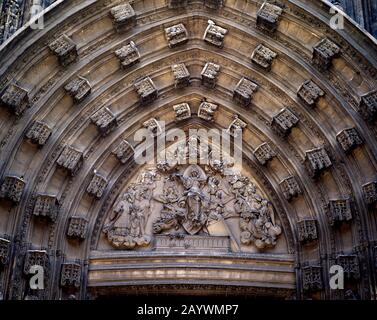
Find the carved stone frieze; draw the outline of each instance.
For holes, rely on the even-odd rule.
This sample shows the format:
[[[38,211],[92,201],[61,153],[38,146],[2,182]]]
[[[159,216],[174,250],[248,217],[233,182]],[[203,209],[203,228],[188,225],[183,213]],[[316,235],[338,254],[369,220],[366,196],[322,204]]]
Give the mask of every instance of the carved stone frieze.
[[[83,101],[91,92],[91,86],[88,80],[83,77],[80,76],[75,78],[67,84],[65,85],[65,89],[73,99],[75,103],[79,103]]]
[[[297,93],[298,97],[302,99],[307,105],[311,107],[315,105],[319,99],[319,98],[324,96],[325,92],[317,85],[312,81],[310,80],[306,80],[299,89]]]
[[[59,166],[65,169],[69,172],[71,176],[75,176],[77,173],[81,168],[83,163],[83,153],[79,151],[71,146],[67,145],[68,146],[65,146],[62,152],[56,162],[57,162],[58,166]]]
[[[8,239],[7,239],[0,237],[0,267],[1,265],[3,266],[7,265],[9,261],[10,252],[11,248],[11,241]]]
[[[257,46],[257,47],[253,52],[251,56],[251,61],[257,65],[268,71],[270,70],[274,59],[277,57],[277,53],[276,53],[262,44],[261,44]]]
[[[77,47],[74,41],[66,35],[64,34],[49,44],[49,48],[58,58],[59,62],[63,67],[67,67],[70,64],[76,61],[77,61],[78,57]]]
[[[247,123],[244,121],[240,119],[238,115],[234,115],[233,117],[233,121],[230,124],[227,130],[227,132],[231,135],[235,137],[237,137],[240,135],[242,135],[243,130],[247,127]]]
[[[265,165],[276,156],[276,153],[275,152],[267,142],[265,142],[256,148],[253,153],[258,162],[262,165]]]
[[[280,7],[271,3],[265,2],[264,2],[259,10],[257,14],[257,22],[256,20],[257,27],[270,33],[271,33],[275,32],[278,26],[279,19],[283,12],[283,9]]]
[[[271,124],[271,128],[280,136],[284,137],[288,135],[293,127],[297,125],[299,121],[299,119],[289,108],[285,108],[278,113],[278,114],[273,117]]]
[[[136,14],[132,6],[128,3],[125,3],[111,8],[110,12],[110,16],[112,17],[115,28],[118,32],[125,31],[135,26],[137,22],[136,19]]]
[[[77,263],[71,263],[67,262],[62,264],[60,281],[60,285],[63,287],[72,288],[79,288],[81,284],[81,275],[82,269],[81,264]]]
[[[212,88],[214,88],[216,85],[218,74],[220,70],[220,65],[214,63],[208,62],[206,64],[202,70],[201,74],[202,84],[207,87]]]
[[[112,153],[116,156],[121,163],[125,164],[132,155],[133,155],[134,151],[133,147],[125,140],[122,140],[119,144],[113,151]]]
[[[51,221],[56,221],[59,211],[59,202],[56,196],[55,195],[43,194],[37,194],[36,199],[33,211],[33,215],[36,216],[49,219]]]
[[[318,148],[307,151],[306,150],[306,154],[304,162],[306,168],[310,176],[314,178],[314,177],[318,176],[321,172],[331,167],[332,163],[325,149],[323,148]]]
[[[155,118],[151,118],[143,123],[143,127],[147,129],[153,137],[156,137],[162,133],[162,129],[159,123]]]
[[[302,220],[297,223],[298,229],[298,238],[300,242],[307,243],[318,239],[317,225],[317,221],[313,219],[305,219],[303,220]]]
[[[29,129],[26,133],[26,138],[30,139],[31,142],[38,145],[40,147],[44,146],[47,141],[51,135],[52,133],[52,129],[46,124],[42,122],[38,121],[34,121],[30,128]]]
[[[91,120],[97,127],[102,136],[106,136],[107,135],[116,128],[118,124],[116,116],[106,107],[103,107],[90,117]]]
[[[371,205],[377,202],[377,181],[373,181],[368,183],[367,183],[362,186],[363,191],[365,200],[368,205]]]
[[[26,183],[25,182],[22,178],[16,176],[10,175],[3,177],[0,189],[0,198],[7,199],[13,202],[14,203],[19,203],[21,199]]]
[[[279,185],[280,185],[281,190],[286,200],[290,201],[295,197],[296,197],[302,193],[301,189],[295,177],[293,176],[289,176],[281,181]]]
[[[220,9],[224,4],[224,0],[204,0],[204,5],[209,8],[214,9]]]
[[[191,111],[190,107],[188,103],[182,103],[180,104],[172,106],[176,116],[176,121],[180,121],[188,119],[191,117]]]
[[[180,23],[179,24],[171,26],[172,27],[165,28],[165,32],[167,40],[169,44],[169,47],[172,48],[176,47],[176,46],[184,44],[188,42],[188,33],[184,24]]]
[[[244,77],[238,83],[235,88],[233,92],[233,99],[238,103],[241,105],[245,106],[245,107],[249,105],[251,102],[254,92],[256,92],[258,88],[258,85],[250,80]]]
[[[138,80],[134,83],[134,87],[138,94],[140,98],[140,103],[142,104],[146,104],[151,102],[157,99],[158,97],[158,91],[155,85],[150,77],[145,77],[139,80]]]
[[[222,48],[224,44],[224,40],[226,33],[227,35],[228,30],[215,24],[215,22],[211,20],[208,20],[208,25],[205,31],[203,38],[203,40],[217,47]]]
[[[190,84],[190,74],[187,68],[184,63],[179,63],[181,64],[175,64],[171,66],[171,69],[173,73],[175,80],[175,88],[179,88],[187,86]]]
[[[373,121],[377,116],[377,90],[376,90],[362,96],[360,100],[359,109],[359,111],[364,118],[365,119],[369,121]]]
[[[340,47],[333,42],[327,38],[325,38],[315,45],[313,49],[313,56],[312,60],[313,64],[321,70],[323,71],[329,69],[332,63],[333,59],[339,56],[340,52]]]
[[[30,105],[29,104],[29,92],[14,82],[9,85],[1,95],[0,102],[12,112],[15,116],[20,117]]]
[[[97,173],[94,173],[93,177],[89,185],[88,186],[86,191],[91,195],[99,199],[102,197],[103,193],[106,188],[108,183],[106,178],[101,175]]]
[[[69,223],[67,231],[67,236],[71,238],[84,239],[86,238],[88,226],[88,221],[89,220],[84,217],[78,216],[71,216],[69,219]]]
[[[341,146],[343,150],[347,153],[351,151],[357,147],[363,144],[363,141],[360,136],[356,128],[347,128],[340,132],[336,137],[337,140]]]
[[[336,264],[342,266],[344,273],[345,278],[347,279],[356,280],[360,279],[360,267],[359,260],[357,255],[338,255],[336,259]]]
[[[117,57],[121,62],[121,66],[125,69],[139,62],[140,60],[140,54],[138,49],[136,45],[132,40],[130,43],[115,51],[115,54]]]
[[[302,268],[302,275],[303,287],[304,291],[308,291],[312,292],[321,290],[323,289],[322,272],[322,267],[320,266],[307,266]]]
[[[25,256],[23,272],[27,275],[30,274],[31,267],[34,266],[40,266],[44,268],[45,272],[50,266],[50,261],[48,252],[45,250],[28,250]]]
[[[350,221],[353,218],[352,213],[352,204],[350,199],[338,199],[334,200],[330,200],[329,205],[329,215],[330,225],[333,226],[341,223]]]
[[[205,234],[211,238],[211,225],[222,224],[228,225],[228,219],[233,218],[239,221],[238,242],[233,232],[228,233],[232,242],[246,246],[252,244],[259,249],[274,247],[278,238],[282,231],[276,219],[274,210],[269,201],[258,194],[256,186],[252,183],[248,177],[234,173],[229,176],[220,171],[211,156],[209,161],[211,169],[194,164],[178,167],[174,170],[166,170],[164,166],[149,169],[142,172],[136,182],[130,184],[124,193],[120,196],[108,218],[103,230],[111,244],[116,248],[130,249],[149,245],[154,234],[166,235],[161,239],[161,246],[166,246],[167,236],[178,239],[174,242],[179,246],[186,244],[179,239],[184,239],[187,234],[194,240],[196,235],[198,240]],[[152,230],[148,229],[148,221],[153,215]],[[219,237],[215,237],[212,247],[219,244]],[[156,206],[162,206],[157,211],[153,211]],[[186,147],[191,147],[188,140]],[[188,242],[185,249],[190,249]],[[221,243],[222,251],[225,243]],[[169,165],[176,163],[172,160]]]
[[[198,117],[203,119],[207,121],[213,121],[215,112],[218,108],[218,105],[216,104],[211,103],[207,102],[202,102],[199,107],[198,112]]]

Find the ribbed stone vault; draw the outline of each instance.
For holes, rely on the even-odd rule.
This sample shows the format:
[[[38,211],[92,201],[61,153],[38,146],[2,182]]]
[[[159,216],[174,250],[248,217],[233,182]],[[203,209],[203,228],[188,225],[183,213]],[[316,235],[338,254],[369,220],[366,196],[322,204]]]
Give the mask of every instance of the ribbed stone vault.
[[[0,47],[0,88],[2,96],[13,82],[27,90],[31,106],[18,116],[4,104],[0,111],[0,176],[3,185],[9,175],[23,179],[25,186],[18,202],[0,199],[0,293],[7,299],[23,299],[28,298],[55,299],[73,296],[83,299],[99,294],[108,295],[141,290],[174,292],[180,286],[193,286],[204,292],[210,291],[242,293],[283,297],[343,298],[353,296],[367,299],[375,296],[376,226],[376,128],[371,115],[376,115],[376,93],[367,110],[362,97],[377,90],[377,48],[375,42],[349,21],[345,21],[345,29],[336,31],[329,27],[329,7],[325,1],[293,0],[278,1],[283,8],[276,32],[270,33],[256,27],[257,13],[264,2],[260,0],[229,0],[219,9],[208,8],[202,1],[190,1],[181,8],[170,8],[165,0],[134,0],[131,4],[136,14],[136,24],[117,32],[109,12],[124,0],[57,1],[45,15],[45,29],[37,31],[26,26]],[[112,153],[123,139],[135,146],[134,135],[150,117],[165,121],[168,128],[228,128],[236,114],[248,125],[243,131],[243,155],[245,168],[271,202],[283,229],[280,247],[250,254],[250,260],[229,253],[219,265],[228,259],[235,265],[264,264],[266,269],[255,282],[234,283],[218,280],[205,282],[207,262],[197,262],[196,267],[203,272],[202,278],[165,282],[145,279],[139,283],[114,278],[103,280],[110,271],[103,266],[113,263],[116,270],[123,270],[127,264],[135,263],[135,270],[143,263],[141,254],[132,263],[128,252],[107,248],[102,230],[106,218],[120,193],[142,168],[129,159],[123,164]],[[24,267],[30,250],[46,250],[48,268],[45,291],[36,293],[28,289]],[[313,62],[313,48],[325,37],[340,47],[340,54],[332,60],[328,69],[322,71]],[[64,33],[77,45],[78,58],[64,67],[48,47]],[[59,211],[54,221],[39,219],[33,213],[38,194],[55,194],[59,201]],[[72,177],[55,163],[67,144],[83,154],[83,167]],[[311,178],[304,163],[306,152],[317,148],[327,153],[333,166]],[[351,269],[345,291],[332,291],[329,287],[329,268],[343,258]],[[289,108],[300,120],[286,137],[277,134],[271,125],[273,118],[284,108]],[[106,106],[117,118],[118,126],[106,136],[100,134],[90,117]],[[237,84],[244,76],[258,85],[249,107],[242,106],[232,97]],[[158,90],[158,98],[150,103],[142,103],[134,87],[135,80],[149,76]],[[352,220],[335,226],[330,223],[334,210],[329,201],[348,199],[352,207]],[[163,29],[183,22],[188,32],[188,42],[170,49]],[[76,103],[63,87],[79,76],[87,79],[91,88],[90,94]],[[202,40],[209,19],[227,30],[222,49]],[[115,51],[131,42],[135,43],[141,55],[138,63],[123,69]],[[25,137],[35,121],[43,121],[51,130],[51,135],[43,145],[38,146]],[[251,62],[251,55],[260,43],[276,53],[269,71]],[[297,93],[306,80],[314,82],[324,93],[313,106],[309,106]],[[67,237],[67,230],[71,217],[79,215],[87,220],[86,237],[80,241]],[[191,84],[183,88],[175,88],[171,65],[184,62],[191,75]],[[352,151],[346,152],[337,139],[339,132],[354,127],[361,140]],[[201,73],[207,61],[220,66],[216,86],[211,90],[202,84]],[[99,200],[86,192],[95,170],[107,179],[107,185]],[[279,184],[292,175],[301,189],[301,194],[287,201]],[[80,277],[76,286],[66,286],[62,281],[62,274],[68,262],[78,266]],[[212,122],[197,118],[196,113],[202,100],[219,105]],[[264,166],[259,163],[253,152],[266,141],[277,155]],[[189,119],[176,123],[173,105],[189,103],[193,116]],[[301,231],[304,222],[316,224],[317,236]],[[153,268],[153,254],[144,261]],[[279,282],[279,272],[287,272],[286,277]],[[362,117],[368,109],[370,116]],[[278,279],[267,278],[270,273]]]

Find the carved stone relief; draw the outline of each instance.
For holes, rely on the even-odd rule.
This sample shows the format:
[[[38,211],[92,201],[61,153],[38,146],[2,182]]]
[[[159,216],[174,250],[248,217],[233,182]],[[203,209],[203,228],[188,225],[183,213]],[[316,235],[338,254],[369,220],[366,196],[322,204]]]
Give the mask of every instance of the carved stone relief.
[[[257,147],[254,152],[254,155],[259,163],[262,165],[266,165],[268,161],[272,160],[276,155],[275,151],[272,149],[270,145],[266,142]]]
[[[313,49],[313,64],[323,71],[329,69],[332,63],[332,60],[337,57],[340,53],[340,47],[331,41],[329,39],[325,38],[315,45]]]
[[[257,47],[253,52],[251,57],[251,61],[266,70],[269,71],[271,68],[273,60],[277,57],[277,53],[276,53],[262,44],[261,44],[257,46]]]
[[[367,204],[371,205],[377,202],[377,181],[373,181],[368,183],[367,183],[362,186],[363,191],[365,200]]]
[[[140,98],[140,103],[142,104],[146,104],[151,102],[158,98],[158,91],[151,78],[149,77],[145,77],[139,80],[138,80],[134,83],[134,87],[138,94]]]
[[[285,108],[278,113],[278,114],[273,117],[271,124],[272,129],[276,132],[279,136],[284,137],[288,135],[293,127],[297,125],[299,121],[299,119],[289,108]]]
[[[46,218],[51,221],[55,221],[59,212],[59,202],[56,196],[47,194],[37,194],[36,199],[33,211],[33,215],[39,217]]]
[[[64,34],[55,40],[51,43],[49,45],[50,50],[58,57],[59,62],[63,67],[67,67],[70,64],[74,62],[78,59],[78,56],[77,47],[73,40],[68,37],[68,36]]]
[[[280,7],[271,3],[265,2],[264,2],[262,6],[259,10],[257,14],[257,27],[270,33],[272,33],[276,31],[280,17],[284,10]]]
[[[26,138],[30,139],[33,143],[39,145],[37,146],[41,147],[45,144],[52,133],[52,131],[50,127],[44,123],[39,121],[35,121],[27,132],[26,134]]]
[[[322,290],[323,286],[322,277],[322,267],[320,266],[309,266],[302,268],[303,288],[306,291],[310,291],[314,292],[315,291]]]
[[[0,100],[1,103],[11,111],[14,115],[18,117],[22,115],[29,106],[29,95],[28,91],[20,86],[13,82],[6,89],[2,94]]]
[[[317,224],[316,220],[312,219],[305,219],[298,222],[298,235],[299,241],[305,243],[318,239]]]
[[[258,89],[258,85],[250,80],[246,78],[242,78],[238,83],[235,88],[233,92],[233,99],[238,103],[246,107],[250,104],[254,93]]]
[[[325,95],[324,91],[316,85],[313,81],[309,80],[306,80],[299,89],[297,93],[298,97],[302,99],[307,105],[311,107],[315,105],[319,98]]]
[[[112,8],[110,11],[110,14],[113,20],[114,25],[117,31],[119,32],[127,30],[132,27],[136,25],[136,14],[133,8],[129,3],[125,3]]]
[[[241,134],[242,136],[242,131],[247,127],[247,123],[240,119],[238,115],[234,115],[233,118],[234,119],[230,124],[227,130],[228,133],[233,136],[236,137]]]
[[[195,164],[189,165],[179,165],[177,153],[174,159],[160,164],[141,173],[136,182],[130,184],[115,203],[103,229],[109,242],[116,248],[131,249],[136,247],[149,246],[154,234],[170,235],[175,237],[187,235],[194,236],[217,236],[211,233],[215,224],[223,225],[232,242],[238,247],[252,245],[259,249],[274,247],[278,238],[282,231],[276,219],[274,211],[269,201],[260,196],[255,186],[249,178],[240,174],[224,175],[223,166],[215,161],[209,161],[210,165],[203,167]],[[238,230],[235,234],[234,229],[238,223]]]
[[[132,40],[129,44],[115,51],[115,54],[117,57],[121,62],[121,66],[125,69],[135,64],[140,61],[140,54],[138,49],[133,41]]]
[[[116,156],[121,163],[125,164],[130,157],[131,157],[134,152],[134,150],[132,146],[125,140],[122,140],[119,144],[113,151],[112,153]]]
[[[0,198],[8,199],[14,203],[16,203],[20,202],[26,183],[25,182],[22,178],[16,176],[10,175],[3,178],[0,190]]]
[[[206,102],[202,102],[199,107],[198,112],[198,117],[203,119],[207,121],[213,121],[215,111],[218,109],[218,105],[211,103]]]
[[[59,166],[67,170],[71,176],[75,176],[80,169],[81,169],[83,162],[83,153],[68,145],[66,146],[65,146],[62,152],[56,162],[57,162],[58,166]]]
[[[88,80],[83,77],[80,76],[75,78],[64,87],[67,92],[71,95],[75,103],[79,103],[83,101],[91,92],[91,86]]]
[[[360,102],[359,108],[360,112],[365,119],[369,121],[373,121],[377,116],[377,90],[372,92],[371,92],[361,97]]]
[[[363,141],[360,136],[356,128],[347,128],[340,132],[336,137],[343,150],[347,153],[348,153],[353,150],[358,146],[363,144]]]
[[[216,86],[217,78],[218,74],[220,70],[220,66],[219,65],[214,63],[208,62],[204,67],[201,73],[202,83],[202,84],[206,86],[206,87],[213,88]]]
[[[84,217],[77,216],[73,216],[69,218],[69,223],[67,231],[67,236],[71,238],[84,239],[86,238],[87,231],[88,227],[88,221],[89,220]]]
[[[285,198],[289,201],[290,201],[295,197],[302,193],[301,189],[295,177],[293,176],[289,176],[280,182],[280,186],[281,190],[282,191]]]
[[[317,148],[307,151],[306,150],[306,155],[304,163],[310,176],[314,178],[314,177],[318,176],[321,172],[331,167],[332,163],[325,149],[323,148]]]
[[[99,110],[98,110],[98,111],[90,117],[91,120],[97,127],[102,136],[106,136],[107,135],[116,128],[118,124],[116,116],[106,107],[105,107]]]
[[[108,183],[106,178],[101,175],[97,173],[94,173],[93,177],[89,185],[88,186],[86,191],[91,195],[99,199],[102,197],[104,191],[107,186]]]
[[[79,288],[81,284],[81,265],[78,263],[68,263],[68,262],[62,264],[60,283],[61,286],[64,287]]]
[[[179,23],[181,24],[174,25],[165,29],[165,32],[168,43],[170,48],[173,48],[179,45],[181,45],[187,43],[188,39],[188,33],[184,25],[185,24]]]
[[[225,35],[227,34],[228,30],[217,25],[216,25],[214,21],[210,20],[208,20],[208,25],[205,31],[203,38],[203,40],[217,47],[221,48],[223,47]]]
[[[191,117],[191,110],[189,104],[185,103],[182,103],[180,104],[172,106],[176,116],[176,121],[180,121],[188,119]]]
[[[352,220],[352,204],[350,200],[351,199],[338,199],[336,200],[330,200],[329,204],[330,224],[331,226]]]
[[[179,88],[187,86],[190,84],[190,74],[185,64],[181,63],[179,64],[175,64],[171,66],[172,71],[175,79],[175,88]]]

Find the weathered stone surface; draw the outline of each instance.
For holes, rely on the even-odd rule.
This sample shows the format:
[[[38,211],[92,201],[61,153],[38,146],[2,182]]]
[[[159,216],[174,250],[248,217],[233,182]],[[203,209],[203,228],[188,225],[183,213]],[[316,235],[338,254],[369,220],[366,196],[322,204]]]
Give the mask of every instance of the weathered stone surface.
[[[118,124],[116,116],[106,107],[104,107],[98,111],[90,117],[91,120],[97,127],[102,136],[106,136],[118,126]]]
[[[168,4],[169,8],[183,8],[187,5],[188,1],[189,0],[168,0]]]
[[[305,243],[313,241],[318,239],[317,224],[316,220],[312,219],[305,219],[300,221],[299,221],[297,225],[298,229],[298,237],[300,242],[304,242]]]
[[[299,120],[299,119],[289,108],[285,108],[278,113],[278,114],[273,117],[271,124],[272,129],[280,136],[284,137],[288,135],[291,131],[292,128],[298,124]]]
[[[110,11],[110,16],[112,17],[114,26],[118,32],[125,31],[131,28],[136,25],[136,14],[132,6],[128,3],[126,3],[113,7]]]
[[[295,197],[302,193],[301,189],[295,177],[293,176],[289,176],[280,182],[280,187],[283,194],[286,200],[290,201]]]
[[[51,221],[56,221],[59,211],[59,202],[56,196],[55,195],[43,194],[37,194],[36,199],[33,211],[33,215],[39,217],[46,218]]]
[[[151,118],[143,123],[144,128],[145,128],[150,132],[153,137],[156,137],[162,133],[162,129],[160,125],[156,119],[155,118]]]
[[[227,35],[228,30],[215,24],[215,22],[211,20],[208,20],[208,25],[205,31],[203,38],[203,40],[217,47],[222,48],[224,44],[224,40],[226,33]]]
[[[322,267],[320,266],[307,266],[302,268],[302,275],[303,287],[304,291],[318,291],[323,289],[322,274]]]
[[[377,181],[373,181],[368,183],[367,183],[362,186],[363,191],[364,195],[364,198],[367,204],[369,205],[373,204],[377,202]]]
[[[360,136],[356,128],[347,128],[340,132],[336,137],[343,150],[347,153],[351,151],[357,147],[358,146],[363,144],[363,141]]]
[[[204,0],[204,5],[209,8],[213,9],[217,9],[221,8],[224,4],[224,0]]]
[[[188,33],[184,25],[185,24],[180,23],[179,24],[171,26],[172,27],[165,28],[165,32],[168,43],[170,48],[173,48],[179,45],[181,45],[187,43],[188,39]]]
[[[88,226],[88,221],[89,220],[84,217],[78,216],[73,216],[69,218],[69,223],[67,231],[67,236],[71,238],[84,239],[86,238]]]
[[[134,83],[134,87],[138,94],[140,98],[140,103],[142,104],[146,104],[151,102],[158,98],[158,91],[150,77],[146,77],[139,80],[138,80]]]
[[[360,100],[359,111],[364,118],[365,119],[369,121],[374,121],[377,117],[377,90],[370,92],[362,96]]]
[[[80,76],[75,78],[67,84],[65,85],[65,89],[72,97],[75,103],[79,103],[83,101],[91,92],[91,86],[88,80],[83,77]]]
[[[64,67],[65,67],[74,62],[77,61],[78,57],[77,47],[74,41],[66,35],[64,34],[58,38],[51,43],[49,45],[50,50],[57,56],[60,64]]]
[[[240,119],[238,115],[234,115],[233,118],[234,119],[230,124],[227,130],[227,132],[231,135],[235,137],[237,137],[240,135],[242,135],[243,130],[247,127],[247,123]]]
[[[191,117],[191,111],[190,107],[188,103],[182,103],[180,104],[172,106],[176,116],[176,121],[186,120],[187,119]]]
[[[276,31],[280,17],[284,10],[280,7],[271,3],[265,2],[264,2],[259,10],[257,14],[257,27],[270,33],[274,33]]]
[[[11,247],[11,241],[2,237],[0,237],[0,266],[4,266],[8,264],[9,260],[10,253]]]
[[[28,91],[20,86],[14,82],[12,82],[1,95],[0,102],[6,107],[17,117],[21,116],[29,106],[29,95]]]
[[[254,92],[256,92],[258,88],[258,85],[250,80],[246,78],[242,78],[238,83],[235,88],[233,92],[233,99],[238,103],[241,105],[245,106],[245,107],[249,105],[251,102]]]
[[[125,140],[122,140],[118,146],[114,149],[112,153],[116,156],[121,163],[125,164],[132,155],[133,155],[134,151],[133,147]]]
[[[121,66],[125,69],[139,62],[140,60],[140,54],[138,49],[136,45],[132,40],[130,43],[115,51],[115,54],[117,57],[121,62]]]
[[[266,165],[268,161],[272,160],[276,155],[276,153],[275,152],[267,142],[264,143],[257,147],[253,153],[255,157],[261,165]]]
[[[359,260],[357,256],[358,255],[338,255],[336,259],[336,264],[339,265],[343,267],[344,275],[346,279],[356,280],[360,279],[360,267]]]
[[[257,46],[257,47],[253,52],[251,56],[251,61],[257,65],[268,71],[270,70],[274,59],[277,57],[277,53],[276,53],[262,44],[261,44]]]
[[[195,236],[187,235],[177,235],[175,238],[174,236],[161,234],[162,235],[155,235],[155,251],[166,251],[170,252],[174,251],[179,252],[183,250],[191,252],[212,252],[224,253],[229,252],[230,246],[229,237],[219,236],[212,236],[204,235],[200,236],[196,235]]]
[[[207,87],[212,88],[216,87],[217,77],[220,70],[220,66],[214,63],[208,62],[204,67],[201,73],[202,84]]]
[[[329,216],[330,224],[331,226],[338,225],[338,224],[352,220],[352,205],[350,199],[337,199],[335,200],[330,200],[329,205]]]
[[[25,255],[24,266],[23,272],[26,275],[30,274],[31,267],[34,266],[39,266],[43,267],[45,273],[50,266],[49,253],[45,250],[28,250]]]
[[[108,183],[106,178],[101,175],[97,173],[94,173],[93,177],[90,183],[87,188],[87,192],[98,199],[102,197],[104,191],[107,186]]]
[[[185,64],[181,63],[179,64],[175,64],[171,66],[172,71],[175,79],[175,88],[179,88],[187,86],[190,84],[190,74]]]
[[[83,153],[68,145],[66,146],[65,146],[61,154],[57,160],[57,164],[61,167],[66,169],[70,174],[71,176],[75,176],[80,169],[83,163]]]
[[[310,107],[315,105],[319,99],[319,98],[324,96],[325,92],[317,85],[312,81],[310,80],[306,80],[299,89],[297,93],[298,97],[300,98]]]
[[[313,57],[312,61],[314,65],[318,68],[323,71],[329,69],[332,63],[333,59],[339,56],[340,52],[340,47],[333,42],[331,41],[327,38],[325,38],[315,45],[313,49]]]
[[[10,175],[3,177],[0,192],[0,198],[7,199],[13,202],[14,203],[19,203],[21,199],[26,183],[25,182],[22,178],[16,176]]]
[[[77,263],[72,263],[68,262],[62,264],[60,283],[61,287],[75,288],[79,288],[81,284],[81,271],[82,269],[81,264]]]
[[[332,166],[332,163],[325,149],[323,148],[317,148],[307,151],[306,150],[306,154],[304,163],[307,170],[309,174],[313,178],[317,176],[322,172]]]
[[[198,112],[198,117],[208,121],[213,121],[215,111],[218,109],[218,105],[216,104],[211,103],[207,102],[202,102],[199,107]]]
[[[34,121],[30,128],[27,132],[26,134],[26,138],[30,139],[33,143],[39,145],[37,146],[42,147],[47,141],[51,135],[52,133],[52,129],[46,124],[42,122],[38,121]]]

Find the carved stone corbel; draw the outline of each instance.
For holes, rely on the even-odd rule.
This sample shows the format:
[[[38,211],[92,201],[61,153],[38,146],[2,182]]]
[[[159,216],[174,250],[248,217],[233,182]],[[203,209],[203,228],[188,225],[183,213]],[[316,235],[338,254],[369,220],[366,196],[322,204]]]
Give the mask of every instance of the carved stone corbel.
[[[205,86],[209,88],[213,88],[216,86],[217,78],[218,74],[220,70],[220,66],[214,63],[208,62],[204,67],[202,70],[201,74],[202,84]]]
[[[45,218],[53,222],[56,221],[59,211],[59,201],[55,195],[45,194],[37,194],[36,199],[33,211],[33,215],[38,217]]]
[[[190,74],[185,64],[181,63],[179,64],[175,64],[171,66],[171,69],[173,73],[175,80],[175,88],[181,88],[189,85],[190,83]]]
[[[257,14],[257,19],[256,23],[257,27],[261,29],[270,33],[274,33],[276,30],[278,26],[279,19],[283,12],[283,9],[280,7],[271,3],[265,2],[264,2],[259,10]]]
[[[64,87],[67,92],[73,99],[75,103],[79,103],[83,101],[91,92],[91,86],[88,80],[83,77],[80,76],[75,78],[67,84]]]
[[[2,94],[0,98],[0,102],[12,113],[17,117],[20,117],[30,105],[29,104],[29,92],[14,82],[12,82],[5,90]]]
[[[289,176],[280,182],[280,187],[283,194],[286,200],[290,201],[295,197],[296,197],[302,193],[301,189],[295,177],[293,176]]]
[[[71,176],[75,176],[80,169],[81,169],[83,162],[83,153],[68,145],[66,146],[65,146],[57,161],[58,166],[59,166],[67,170]]]
[[[246,107],[250,104],[254,93],[258,90],[258,85],[250,80],[244,77],[238,83],[235,88],[233,92],[233,99],[238,103]]]
[[[58,38],[51,43],[49,44],[49,48],[58,58],[59,62],[63,67],[67,67],[70,64],[78,60],[78,56],[77,47],[74,41],[66,35],[64,34]]]
[[[118,33],[119,32],[125,31],[135,26],[137,22],[136,19],[136,14],[132,6],[128,3],[125,3],[111,8],[110,13],[111,18],[112,16],[114,26]]]
[[[348,222],[352,220],[353,216],[352,215],[352,204],[350,200],[351,199],[337,199],[335,200],[330,200],[329,205],[329,215],[330,225],[333,226],[338,225],[344,222]]]
[[[202,102],[199,107],[198,112],[198,117],[207,121],[213,121],[215,111],[218,109],[218,105],[216,104],[211,103],[207,102]]]
[[[203,38],[204,41],[217,47],[222,48],[224,44],[224,40],[226,33],[227,35],[228,30],[215,24],[215,22],[211,20],[208,20],[208,25],[205,31]]]
[[[367,204],[370,205],[371,205],[377,202],[377,181],[373,181],[363,185],[362,188],[364,194],[364,198]]]
[[[307,266],[302,268],[302,275],[303,287],[304,291],[311,292],[313,292],[318,291],[323,289],[322,272],[322,267],[320,266]]]
[[[138,80],[134,83],[134,87],[138,94],[139,95],[141,104],[146,104],[151,102],[157,99],[158,97],[158,91],[150,77],[145,77],[139,80]]]
[[[265,142],[256,148],[253,153],[258,162],[262,165],[265,165],[276,156],[276,153],[275,152],[267,142]]]
[[[115,54],[120,61],[121,61],[121,65],[123,69],[125,69],[139,62],[140,60],[140,54],[138,49],[133,41],[130,42],[130,43],[115,51]]]
[[[5,238],[6,237],[0,237],[0,265],[3,266],[7,265],[9,261],[10,255],[11,246],[11,242],[10,240]]]
[[[325,93],[321,88],[312,81],[310,80],[306,80],[301,86],[298,91],[297,93],[298,97],[302,99],[309,107],[315,106],[315,105],[321,96],[322,98],[325,94]]]
[[[234,115],[233,118],[234,119],[230,124],[227,130],[227,133],[234,137],[238,137],[239,134],[243,135],[242,134],[243,130],[247,127],[247,123],[240,119],[238,115]]]
[[[75,238],[83,240],[86,238],[87,231],[88,227],[88,223],[89,221],[85,217],[77,216],[73,216],[69,218],[69,223],[67,231],[67,236],[70,238]]]
[[[191,117],[191,111],[190,107],[188,103],[182,103],[180,104],[172,106],[176,116],[176,121],[180,121],[185,120]]]
[[[261,44],[257,46],[257,47],[253,52],[251,56],[251,61],[255,64],[268,71],[270,70],[274,59],[277,57],[277,53],[276,53],[262,44]]]
[[[103,193],[106,188],[108,183],[106,178],[103,176],[95,172],[91,181],[88,186],[86,191],[91,195],[99,199],[102,197]]]
[[[288,108],[284,108],[284,109],[274,116],[271,123],[271,127],[278,135],[282,137],[286,137],[290,133],[292,128],[298,124],[299,120],[299,118]]]
[[[353,150],[358,146],[363,144],[363,141],[360,136],[356,128],[348,128],[343,130],[335,137],[341,146],[343,150],[347,153],[351,152]]]
[[[365,119],[371,122],[375,120],[377,116],[377,90],[376,90],[366,94],[361,97],[359,107],[359,111],[363,117]]]
[[[33,123],[27,132],[25,136],[33,143],[39,146],[40,147],[44,146],[47,141],[51,135],[52,133],[52,129],[46,124],[42,122],[38,121],[34,121]]]
[[[333,165],[325,149],[323,148],[316,148],[311,150],[306,151],[306,154],[304,162],[306,168],[310,176],[313,178],[317,177],[320,173],[329,168]]]
[[[220,9],[224,4],[224,0],[204,0],[204,5],[209,8],[214,9]]]
[[[331,41],[327,38],[325,38],[315,45],[313,49],[313,56],[312,61],[313,63],[319,70],[324,71],[330,68],[331,65],[334,58],[338,57],[340,53],[340,47],[333,42]]]
[[[22,178],[12,175],[8,175],[3,178],[2,183],[0,189],[0,198],[7,199],[11,201],[16,204],[20,202],[26,183]]]
[[[165,29],[165,34],[170,48],[173,48],[179,45],[180,45],[184,44],[188,42],[188,33],[184,25],[185,24],[179,23],[181,24],[174,25]]]
[[[99,131],[102,136],[106,136],[118,126],[118,124],[116,116],[106,107],[105,107],[99,110],[98,110],[98,111],[90,117],[91,121],[96,125]]]
[[[315,219],[305,219],[303,220],[302,220],[297,223],[298,233],[298,240],[303,243],[308,243],[310,242],[318,239],[317,223]]]
[[[81,276],[82,268],[80,263],[74,262],[67,262],[62,264],[60,282],[61,287],[68,288],[79,288],[81,284]]]

